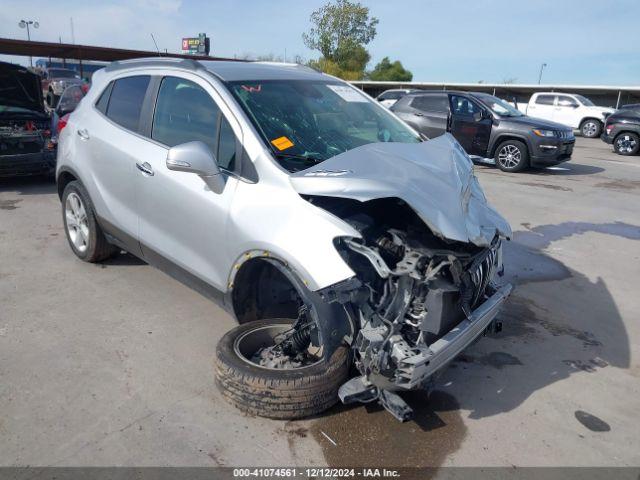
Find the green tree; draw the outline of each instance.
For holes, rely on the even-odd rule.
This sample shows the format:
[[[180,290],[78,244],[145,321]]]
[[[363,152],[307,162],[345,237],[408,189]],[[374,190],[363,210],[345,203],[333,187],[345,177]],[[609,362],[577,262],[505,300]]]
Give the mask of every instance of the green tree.
[[[411,81],[413,77],[412,72],[404,68],[400,61],[391,62],[389,57],[384,57],[368,75],[369,80],[382,81]]]
[[[366,65],[371,57],[365,47],[376,35],[377,18],[369,16],[369,9],[356,2],[348,0],[336,0],[335,3],[330,2],[312,13],[310,19],[313,26],[308,33],[303,33],[303,39],[306,46],[311,49],[319,51],[322,55],[321,59],[309,61],[309,65],[331,74],[347,79],[363,79]]]

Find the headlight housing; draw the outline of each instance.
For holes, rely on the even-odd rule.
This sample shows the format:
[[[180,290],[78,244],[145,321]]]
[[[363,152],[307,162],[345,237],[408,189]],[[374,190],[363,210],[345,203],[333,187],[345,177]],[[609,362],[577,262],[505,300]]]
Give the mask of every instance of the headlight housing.
[[[551,130],[535,129],[533,129],[533,133],[538,136],[540,137],[544,137],[548,138],[551,137],[555,137],[557,136],[555,131]]]

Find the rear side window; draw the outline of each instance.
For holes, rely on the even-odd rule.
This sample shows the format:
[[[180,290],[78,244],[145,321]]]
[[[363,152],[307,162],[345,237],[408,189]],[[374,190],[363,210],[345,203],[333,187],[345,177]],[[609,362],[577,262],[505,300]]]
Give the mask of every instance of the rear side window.
[[[448,112],[448,101],[447,96],[443,95],[424,95],[415,97],[412,101],[411,106],[416,109],[431,112],[440,112],[444,113]]]
[[[106,115],[107,109],[108,104],[111,91],[114,82],[110,82],[101,95],[99,99],[96,104],[96,108],[102,113]]]
[[[123,127],[133,131],[138,131],[140,115],[147,88],[150,80],[150,76],[133,76],[119,79],[114,82],[112,87],[107,109],[107,117]]]
[[[535,103],[537,104],[544,105],[553,105],[554,103],[555,96],[553,95],[539,95],[536,99]]]

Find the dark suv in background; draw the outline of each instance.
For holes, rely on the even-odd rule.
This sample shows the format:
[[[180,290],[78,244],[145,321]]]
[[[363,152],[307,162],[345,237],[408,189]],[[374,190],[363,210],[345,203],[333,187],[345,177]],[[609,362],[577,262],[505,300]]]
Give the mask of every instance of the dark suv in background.
[[[615,112],[607,118],[601,139],[608,144],[612,144],[614,149],[617,154],[628,156],[640,153],[640,103],[636,108],[631,107],[621,109]]]
[[[412,93],[401,98],[390,108],[394,113],[421,133],[431,138],[450,132],[474,160],[486,161],[489,157],[495,159],[495,163],[501,170],[509,172],[518,172],[530,167],[544,167],[554,165],[569,160],[572,154],[575,138],[572,129],[557,123],[526,116],[505,101],[488,94],[451,91]]]

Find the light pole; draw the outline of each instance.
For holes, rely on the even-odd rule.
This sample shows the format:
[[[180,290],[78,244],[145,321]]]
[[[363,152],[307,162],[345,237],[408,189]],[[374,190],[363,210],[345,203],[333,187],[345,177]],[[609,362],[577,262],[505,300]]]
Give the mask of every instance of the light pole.
[[[548,66],[547,65],[546,63],[542,63],[540,69],[539,77],[538,82],[538,84],[540,84],[544,68]]]
[[[36,21],[30,20],[26,20],[22,19],[18,24],[20,28],[26,28],[27,30],[27,34],[29,42],[30,40],[30,30],[29,26],[32,24],[35,29],[39,28],[39,23]],[[30,66],[33,67],[32,60],[32,56],[30,56]]]

